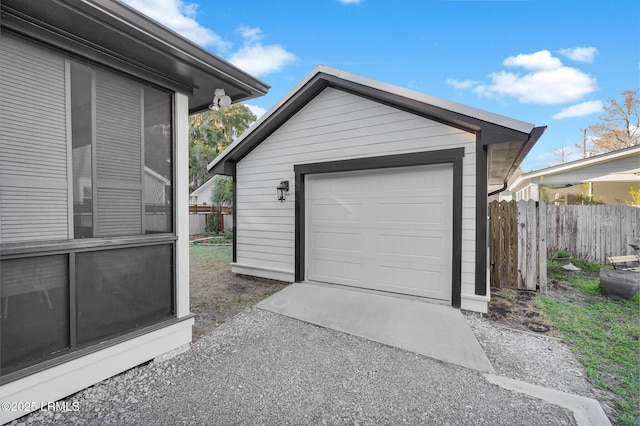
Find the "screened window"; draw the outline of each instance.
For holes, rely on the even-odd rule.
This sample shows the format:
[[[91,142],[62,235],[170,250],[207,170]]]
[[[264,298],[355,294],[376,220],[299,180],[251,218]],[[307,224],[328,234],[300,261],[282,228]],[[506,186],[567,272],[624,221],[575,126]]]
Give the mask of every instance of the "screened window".
[[[71,82],[71,89],[72,143],[73,216],[74,234],[75,238],[86,238],[93,237],[93,121],[92,83],[93,78],[91,69],[87,66],[73,62],[70,63]]]
[[[2,375],[24,366],[45,360],[68,348],[70,343],[69,308],[68,255],[56,255],[30,258],[3,260],[1,265],[2,289],[0,340],[0,357]]]
[[[171,108],[172,102],[172,95],[147,86],[144,90],[144,161],[145,221],[144,226],[146,234],[161,233],[173,232],[173,203],[172,186],[173,176],[172,153],[172,112]]]
[[[71,62],[71,111],[73,166],[74,238],[81,238],[138,235],[157,233],[169,233],[173,231],[172,144],[171,107],[173,95],[102,70],[93,70],[85,65]]]
[[[175,244],[173,207],[173,93],[86,63],[78,62],[3,32],[0,49],[0,239],[0,377],[78,349],[100,343],[174,316],[175,262]]]
[[[109,338],[171,316],[173,312],[173,245],[156,246],[81,253],[76,254],[77,310],[77,344],[82,345]]]

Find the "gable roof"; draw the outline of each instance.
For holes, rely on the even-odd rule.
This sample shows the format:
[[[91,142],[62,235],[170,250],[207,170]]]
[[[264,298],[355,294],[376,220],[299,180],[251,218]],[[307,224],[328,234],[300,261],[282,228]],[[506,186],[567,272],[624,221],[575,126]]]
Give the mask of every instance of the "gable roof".
[[[635,181],[640,182],[640,145],[635,146],[561,164],[521,174],[509,184],[509,191],[517,190],[534,180],[541,177],[547,183],[573,184],[598,181],[621,182]]]
[[[239,161],[323,90],[330,87],[349,92],[415,114],[480,135],[480,143],[487,146],[489,162],[489,185],[504,185],[507,177],[511,175],[544,131],[545,127],[535,127],[531,124],[468,106],[449,101],[407,89],[320,65],[309,74],[283,98],[208,165],[208,171],[219,174],[232,174],[232,164]]]
[[[204,196],[208,199],[211,195],[211,191],[216,182],[222,175],[215,175],[208,180],[189,194],[190,197],[195,196],[199,197]]]
[[[223,88],[235,103],[266,94],[270,87],[266,84],[123,3],[113,0],[1,0],[1,22],[3,29],[37,40],[74,55],[111,66],[115,66],[123,71],[163,86],[189,95],[189,113],[205,110],[211,102],[215,88]]]

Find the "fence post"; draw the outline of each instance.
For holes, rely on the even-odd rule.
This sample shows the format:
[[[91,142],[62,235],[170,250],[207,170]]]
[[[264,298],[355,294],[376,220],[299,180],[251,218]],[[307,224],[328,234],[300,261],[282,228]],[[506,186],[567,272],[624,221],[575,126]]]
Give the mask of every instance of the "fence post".
[[[535,201],[532,200],[528,201],[518,201],[518,219],[518,288],[535,291],[537,288],[538,275],[537,236],[537,210]]]
[[[540,200],[537,206],[538,232],[537,246],[538,268],[538,283],[540,294],[547,294],[547,247],[546,243],[547,233],[547,208],[545,200]]]

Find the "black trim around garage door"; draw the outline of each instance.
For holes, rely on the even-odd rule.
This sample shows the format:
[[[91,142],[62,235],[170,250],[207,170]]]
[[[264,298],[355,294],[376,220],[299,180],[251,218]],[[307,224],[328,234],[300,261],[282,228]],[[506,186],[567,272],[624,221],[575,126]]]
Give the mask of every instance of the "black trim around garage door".
[[[365,170],[451,163],[453,167],[453,230],[452,259],[452,305],[460,308],[461,288],[462,218],[462,160],[464,156],[464,148],[450,149],[404,154],[334,161],[318,163],[294,165],[295,177],[295,282],[301,282],[305,280],[305,183],[305,175],[350,171]]]

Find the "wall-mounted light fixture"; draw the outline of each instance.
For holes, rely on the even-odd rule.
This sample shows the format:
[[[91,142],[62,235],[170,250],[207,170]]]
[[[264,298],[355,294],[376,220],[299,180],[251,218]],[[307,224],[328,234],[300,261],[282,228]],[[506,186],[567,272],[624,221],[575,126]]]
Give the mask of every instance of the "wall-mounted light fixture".
[[[286,194],[289,190],[289,181],[284,180],[280,182],[276,189],[277,189],[278,200],[283,203],[286,199]]]
[[[216,111],[222,108],[227,107],[231,105],[232,101],[230,97],[226,95],[224,89],[215,89],[212,103],[209,105],[209,109]]]

